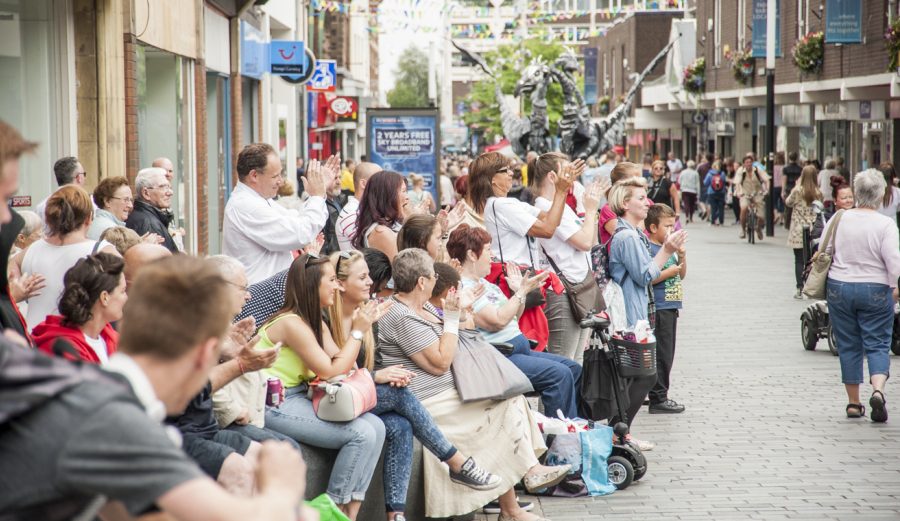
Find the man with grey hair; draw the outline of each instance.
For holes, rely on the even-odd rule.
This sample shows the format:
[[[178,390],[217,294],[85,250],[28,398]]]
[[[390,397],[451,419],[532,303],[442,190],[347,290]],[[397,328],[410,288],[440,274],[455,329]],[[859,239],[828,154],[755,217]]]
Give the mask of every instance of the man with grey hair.
[[[151,167],[140,170],[135,180],[135,189],[136,197],[133,210],[126,222],[126,226],[141,235],[148,233],[155,233],[164,239],[163,246],[173,253],[180,251],[168,230],[173,216],[167,211],[170,207],[173,194],[172,187],[167,179],[165,169],[157,167]]]
[[[56,161],[53,168],[56,181],[57,181],[58,189],[68,185],[75,185],[83,187],[86,181],[86,173],[84,168],[76,156],[67,156]],[[46,203],[50,196],[48,195],[35,207],[35,211],[42,221],[46,221],[45,216]],[[50,234],[45,225],[44,229],[45,235]]]

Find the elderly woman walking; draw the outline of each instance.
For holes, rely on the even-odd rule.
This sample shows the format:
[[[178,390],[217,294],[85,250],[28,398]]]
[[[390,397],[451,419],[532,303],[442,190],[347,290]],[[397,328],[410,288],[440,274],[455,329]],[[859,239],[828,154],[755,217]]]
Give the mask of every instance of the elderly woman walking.
[[[837,213],[829,223],[828,228],[834,227],[833,239],[826,249],[833,257],[827,281],[827,299],[831,323],[839,350],[842,376],[849,402],[845,410],[848,417],[856,419],[865,415],[865,409],[860,400],[860,386],[863,382],[863,359],[867,359],[873,392],[869,401],[872,422],[885,422],[888,418],[884,389],[889,373],[889,348],[892,337],[894,301],[897,295],[897,285],[900,274],[900,245],[896,220],[879,213],[887,187],[884,177],[877,169],[869,169],[856,175],[853,186],[858,207]]]

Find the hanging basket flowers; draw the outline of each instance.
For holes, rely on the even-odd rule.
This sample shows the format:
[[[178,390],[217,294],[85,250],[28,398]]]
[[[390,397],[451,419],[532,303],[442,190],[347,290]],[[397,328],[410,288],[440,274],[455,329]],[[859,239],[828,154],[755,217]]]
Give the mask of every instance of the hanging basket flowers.
[[[610,108],[610,101],[611,101],[609,96],[602,96],[598,101],[599,111],[601,115],[608,115]]]
[[[792,58],[795,65],[802,72],[806,74],[818,74],[821,70],[824,60],[824,32],[810,32],[796,43],[792,51]]]
[[[888,71],[893,72],[895,71],[900,72],[900,18],[894,18],[885,34],[885,46],[888,53],[889,60]]]
[[[685,68],[682,81],[682,86],[685,91],[694,95],[699,95],[705,90],[705,77],[706,69],[705,58],[701,57],[695,60],[692,64]]]
[[[730,51],[725,54],[726,59],[730,60],[732,64],[732,71],[736,81],[744,85],[748,84],[754,75],[755,69],[755,60],[751,55],[751,50],[748,46],[744,51]]]

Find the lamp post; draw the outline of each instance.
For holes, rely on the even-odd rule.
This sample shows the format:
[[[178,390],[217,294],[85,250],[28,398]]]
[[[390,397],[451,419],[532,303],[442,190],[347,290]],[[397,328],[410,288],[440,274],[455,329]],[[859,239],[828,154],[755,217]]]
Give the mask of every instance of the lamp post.
[[[765,148],[767,173],[769,177],[769,187],[766,205],[766,236],[774,237],[774,212],[775,208],[774,175],[775,132],[774,115],[775,68],[777,0],[767,0],[766,71],[766,139]]]

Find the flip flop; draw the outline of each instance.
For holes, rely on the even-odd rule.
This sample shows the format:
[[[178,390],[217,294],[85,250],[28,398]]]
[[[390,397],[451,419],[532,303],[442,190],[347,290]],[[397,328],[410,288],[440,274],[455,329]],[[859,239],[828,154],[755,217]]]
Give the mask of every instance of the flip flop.
[[[869,402],[871,409],[871,418],[873,422],[883,423],[887,421],[888,415],[886,408],[886,401],[884,395],[881,391],[877,390],[873,392]]]

